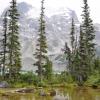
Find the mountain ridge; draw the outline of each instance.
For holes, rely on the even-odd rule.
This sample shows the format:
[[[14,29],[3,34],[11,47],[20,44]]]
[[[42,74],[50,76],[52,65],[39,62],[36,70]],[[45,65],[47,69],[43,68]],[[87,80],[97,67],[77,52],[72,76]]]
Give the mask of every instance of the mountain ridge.
[[[46,25],[46,32],[48,47],[48,54],[53,62],[53,70],[58,71],[60,68],[60,71],[62,71],[66,69],[66,61],[64,57],[61,55],[63,55],[63,51],[60,50],[63,48],[64,48],[65,41],[66,43],[67,41],[70,46],[69,36],[70,32],[71,24],[72,17],[74,17],[75,22],[76,26],[76,33],[79,33],[79,27],[80,23],[75,12],[75,11],[72,10],[68,8],[61,8],[60,11],[58,10],[53,13],[54,14],[49,16],[45,15]],[[38,35],[39,23],[39,13],[40,11],[34,7],[24,2],[18,4],[18,10],[20,14],[19,24],[20,30],[19,28],[20,35],[20,39],[22,50],[21,48],[22,56],[22,60],[23,70],[36,70],[36,67],[32,65],[35,61],[35,57],[34,59],[33,54],[35,53],[36,43]],[[96,37],[97,43],[100,43],[98,36],[100,37],[99,35],[97,36]],[[99,31],[98,25],[95,27],[98,28],[98,31],[97,29],[96,34],[100,33],[99,32]],[[2,17],[0,21],[0,26],[2,26]],[[5,11],[8,9],[6,8],[2,14],[1,17],[3,16]],[[2,29],[1,27],[0,31]],[[23,8],[26,7],[25,9]],[[36,15],[33,14],[35,13]]]

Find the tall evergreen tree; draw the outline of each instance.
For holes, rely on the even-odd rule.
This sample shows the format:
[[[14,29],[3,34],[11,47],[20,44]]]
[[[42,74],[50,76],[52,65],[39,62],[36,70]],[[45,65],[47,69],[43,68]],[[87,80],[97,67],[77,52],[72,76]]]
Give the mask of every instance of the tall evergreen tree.
[[[6,60],[7,47],[7,25],[8,21],[7,16],[7,11],[4,16],[3,25],[4,30],[3,28],[4,33],[3,38],[4,36],[3,41],[3,65],[2,63],[3,67],[3,71],[2,69],[3,74],[3,78],[5,76],[5,72]]]
[[[44,0],[42,0],[41,3],[41,11],[40,18],[39,22],[40,22],[39,32],[38,36],[39,35],[37,46],[35,56],[36,56],[36,60],[37,60],[35,64],[33,65],[36,65],[38,68],[37,72],[40,79],[41,80],[42,80],[44,71],[44,67],[46,63],[47,59],[47,45],[45,31],[45,25],[44,12],[44,8],[45,10],[44,5]]]
[[[19,72],[21,68],[21,56],[20,49],[19,34],[19,30],[18,32],[19,28],[18,24],[19,14],[17,8],[16,0],[12,0],[9,12],[10,21],[9,22],[9,30],[8,37],[8,41],[7,45],[9,50],[8,58],[9,62],[8,66],[9,68],[9,76],[15,78],[16,78],[16,76]]]
[[[70,67],[71,73],[72,74],[73,74],[74,68],[75,67],[74,64],[75,52],[76,47],[75,46],[76,42],[75,37],[75,26],[74,19],[72,17],[71,30],[70,34],[71,46],[71,56],[70,54],[71,58],[71,67],[70,65],[71,69]]]
[[[75,28],[74,19],[72,17],[71,29],[70,35],[71,45],[71,49],[73,50],[71,50],[73,55],[75,47]]]
[[[76,69],[77,73],[76,71],[77,75],[76,73],[77,77],[76,75],[79,86],[80,85],[82,85],[85,80],[87,76],[87,72],[88,68],[87,66],[87,62],[86,57],[87,59],[86,48],[86,44],[85,35],[82,31],[82,27],[80,25],[80,31],[79,42],[79,46],[78,50],[79,48],[78,53],[79,51],[78,56],[79,54],[78,62],[79,60],[77,71]]]
[[[90,17],[89,7],[87,1],[88,0],[83,0],[84,4],[82,18],[83,19],[82,24],[82,33],[85,35],[83,36],[85,44],[84,43],[85,52],[84,50],[85,54],[85,59],[84,57],[85,61],[86,62],[87,62],[85,66],[84,66],[87,70],[85,71],[89,73],[89,71],[90,73],[93,66],[93,64],[94,60],[93,62],[95,55],[95,42],[94,44],[95,35],[92,19]]]
[[[80,28],[80,33],[79,48],[79,62],[80,62],[78,70],[78,78],[77,76],[79,84],[82,84],[82,86],[87,79],[89,74],[91,73],[94,66],[95,50],[95,42],[94,44],[95,34],[93,24],[93,23],[90,17],[89,7],[87,1],[88,0],[82,0],[84,1],[84,5],[83,9],[82,20],[83,18],[82,24]]]
[[[3,78],[4,80],[5,73],[6,59],[7,49],[6,45],[7,47],[7,31],[8,25],[7,12],[5,12],[3,20],[3,31],[2,38],[0,42],[1,46],[0,44],[1,47],[0,50],[0,63],[2,68],[1,69],[3,70],[1,70]]]
[[[64,54],[66,55],[66,59],[68,62],[67,66],[68,64],[67,68],[70,73],[72,70],[71,65],[72,67],[71,55],[71,51],[67,43],[65,43]]]

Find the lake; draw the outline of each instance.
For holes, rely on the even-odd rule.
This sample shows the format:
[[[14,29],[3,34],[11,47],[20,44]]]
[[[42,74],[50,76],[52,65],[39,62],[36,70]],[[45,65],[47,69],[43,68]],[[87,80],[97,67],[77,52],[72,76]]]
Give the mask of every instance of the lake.
[[[8,93],[12,91],[12,89],[4,89],[0,90],[1,91],[6,91],[6,94],[0,96],[0,100],[100,100],[100,89],[96,89],[88,88],[78,87],[80,88],[52,88],[55,89],[57,92],[56,96],[49,96],[49,95],[42,97],[44,96],[39,96],[39,94],[38,94],[40,90],[38,89],[36,89],[34,93]],[[56,97],[60,98],[64,98],[64,97],[68,99],[55,99]],[[48,91],[49,93],[50,88],[48,89],[44,89],[44,91]]]

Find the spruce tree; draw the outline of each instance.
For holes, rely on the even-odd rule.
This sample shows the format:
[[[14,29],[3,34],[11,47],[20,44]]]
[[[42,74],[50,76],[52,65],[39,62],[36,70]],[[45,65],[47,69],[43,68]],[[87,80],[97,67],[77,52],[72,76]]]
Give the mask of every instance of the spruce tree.
[[[20,47],[19,36],[19,28],[18,24],[19,14],[17,9],[17,5],[16,0],[12,0],[11,5],[9,11],[9,19],[10,17],[9,26],[8,41],[7,45],[8,47],[9,52],[8,55],[9,65],[8,63],[9,71],[9,77],[12,78],[17,78],[17,74],[18,74],[21,68],[21,56],[20,49],[21,45]]]
[[[75,43],[74,51],[73,58],[73,64],[72,75],[75,81],[77,80],[76,77],[77,79],[77,74],[79,66],[79,46],[77,36],[76,34]]]
[[[72,54],[74,54],[75,44],[75,28],[74,19],[72,17],[71,29],[70,35],[71,45],[71,50],[72,48],[71,52],[72,50]]]
[[[7,15],[7,11],[4,16],[3,25],[3,29],[4,33],[3,38],[3,65],[2,63],[3,67],[2,71],[3,75],[3,79],[5,75],[5,73],[6,60],[7,48],[7,29],[8,25],[7,27],[8,22]]]
[[[6,61],[7,47],[6,48],[7,44],[7,33],[8,23],[7,14],[7,10],[4,15],[3,22],[3,31],[2,38],[0,42],[1,45],[0,46],[1,46],[0,51],[1,49],[0,54],[0,63],[2,67],[2,75],[4,80],[5,76],[5,67],[7,63]]]
[[[87,66],[87,62],[86,57],[87,59],[86,49],[85,44],[86,46],[85,42],[86,44],[85,35],[82,31],[82,27],[80,25],[80,30],[79,43],[79,54],[78,52],[79,58],[79,63],[78,67],[76,71],[77,71],[77,77],[76,75],[77,79],[79,85],[83,85],[84,82],[87,76],[87,72],[88,68]]]
[[[83,66],[87,69],[85,70],[86,72],[86,73],[90,74],[93,68],[92,69],[93,65],[94,60],[93,62],[95,55],[95,42],[94,44],[95,35],[92,19],[90,17],[89,7],[87,1],[88,0],[83,0],[84,4],[82,18],[83,19],[82,24],[82,33],[84,34],[83,39],[84,37],[84,43],[85,41],[84,46],[85,52],[84,50],[85,54],[85,59],[84,57],[86,64],[86,65]]]
[[[71,69],[70,67],[71,73],[72,74],[73,74],[74,68],[75,67],[74,64],[75,52],[76,47],[75,46],[76,42],[75,44],[76,40],[75,42],[75,26],[74,19],[72,17],[71,30],[70,34],[70,38],[71,42],[70,40],[71,44],[71,67],[70,65]]]
[[[47,42],[46,38],[45,29],[45,24],[44,11],[45,7],[44,9],[44,0],[42,0],[41,3],[41,12],[39,22],[40,22],[39,31],[39,35],[38,33],[39,37],[37,41],[38,42],[36,46],[37,46],[35,55],[36,59],[36,63],[34,65],[38,67],[38,68],[37,72],[40,80],[42,81],[43,76],[45,68],[44,70],[44,66],[45,66],[47,59],[47,44],[46,40]]]
[[[67,68],[69,72],[72,72],[72,67],[71,69],[72,64],[71,57],[71,51],[67,43],[65,43],[64,53],[66,56],[66,60],[68,61],[68,65],[67,63],[68,67]]]

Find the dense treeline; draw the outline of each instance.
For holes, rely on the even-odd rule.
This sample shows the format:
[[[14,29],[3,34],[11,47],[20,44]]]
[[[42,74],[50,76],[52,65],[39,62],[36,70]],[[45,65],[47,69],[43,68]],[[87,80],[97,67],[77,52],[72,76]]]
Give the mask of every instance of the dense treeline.
[[[67,57],[69,65],[68,67],[69,71],[69,72],[72,76],[75,81],[76,81],[78,85],[82,85],[88,80],[91,75],[93,75],[94,72],[95,74],[96,68],[94,67],[98,66],[98,69],[100,65],[98,65],[100,60],[96,58],[96,56],[95,52],[96,54],[95,50],[96,52],[95,46],[96,44],[94,42],[95,37],[95,33],[93,23],[91,18],[90,17],[89,7],[87,1],[88,0],[83,0],[84,2],[82,18],[82,22],[80,26],[80,33],[78,43],[77,41],[77,37],[75,41],[75,26],[73,18],[74,19],[73,17],[72,20],[72,26],[70,36],[71,36],[70,41],[71,39],[71,48],[67,47],[69,46],[65,44],[65,54],[69,55]],[[96,64],[96,61],[98,61],[97,64],[98,62],[97,66]],[[100,72],[100,69],[97,70]],[[98,80],[99,82],[100,80],[100,79]]]
[[[7,12],[6,10],[3,20],[3,28],[2,37],[0,43],[0,57],[1,73],[2,71],[1,78],[3,80],[9,80],[9,81],[14,83],[15,82],[28,83],[32,83],[39,86],[45,84],[43,83],[47,83],[51,85],[53,84],[68,83],[76,83],[79,85],[84,85],[85,83],[92,84],[99,84],[100,86],[100,77],[99,79],[100,71],[100,62],[99,57],[96,56],[96,52],[94,40],[95,38],[95,31],[92,20],[90,16],[90,13],[88,4],[87,0],[83,0],[84,6],[81,8],[83,8],[82,17],[82,22],[80,25],[80,31],[79,38],[76,32],[75,23],[73,17],[72,20],[70,34],[70,46],[69,48],[69,44],[65,43],[64,53],[66,56],[67,67],[68,69],[60,74],[53,74],[52,65],[52,61],[50,61],[50,59],[48,55],[48,50],[46,34],[45,27],[46,29],[45,18],[45,13],[44,0],[41,1],[41,10],[39,22],[38,38],[37,40],[36,51],[33,55],[36,59],[36,63],[33,63],[33,69],[35,65],[36,66],[37,66],[36,74],[31,73],[33,72],[28,72],[24,74],[20,72],[22,67],[21,58],[21,54],[20,49],[21,51],[21,45],[19,41],[19,27],[18,23],[20,15],[19,13],[18,13],[16,0],[12,0],[10,8]]]

